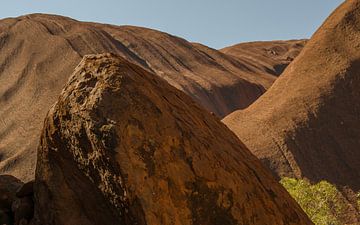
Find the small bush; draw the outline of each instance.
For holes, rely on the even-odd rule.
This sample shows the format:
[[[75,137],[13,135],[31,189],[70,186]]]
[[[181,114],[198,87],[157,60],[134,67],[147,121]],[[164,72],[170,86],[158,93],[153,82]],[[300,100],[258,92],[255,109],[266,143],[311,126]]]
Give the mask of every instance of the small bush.
[[[342,199],[340,193],[336,187],[325,181],[322,181],[318,183],[313,185],[308,182],[304,180],[299,180],[291,178],[283,178],[280,182],[287,190],[291,195],[299,204],[313,222],[317,225],[339,225],[341,224],[337,217],[339,215],[344,215],[346,208],[346,203]]]

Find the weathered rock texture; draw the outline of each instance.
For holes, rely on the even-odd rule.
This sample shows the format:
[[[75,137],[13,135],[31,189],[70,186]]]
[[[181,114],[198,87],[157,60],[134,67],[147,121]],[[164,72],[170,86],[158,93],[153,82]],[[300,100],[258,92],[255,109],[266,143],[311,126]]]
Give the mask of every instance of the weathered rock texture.
[[[108,54],[86,56],[76,69],[55,105],[51,109],[46,118],[39,148],[35,190],[37,224],[57,225],[120,224],[174,225],[197,224],[205,225],[212,224],[224,225],[243,224],[311,224],[300,208],[288,194],[263,167],[258,159],[252,155],[230,130],[215,117],[201,108],[187,96],[169,85],[162,79],[121,58]]]
[[[235,112],[225,118],[224,122],[239,136],[255,155],[262,159],[278,176],[305,177],[314,182],[325,180],[340,187],[347,186],[357,193],[360,189],[360,57],[360,34],[359,30],[360,18],[360,2],[355,0],[348,0],[339,7],[326,21],[314,35],[301,53],[267,92],[246,110]]]
[[[288,41],[264,41],[244,43],[237,44],[232,46],[221,49],[220,51],[224,53],[235,57],[246,64],[253,65],[258,68],[258,70],[275,76],[279,76],[284,70],[299,54],[304,47],[308,40],[290,40]]]
[[[164,33],[150,29],[127,26],[116,26],[81,22],[59,16],[35,14],[16,18],[0,20],[0,165],[0,174],[10,174],[25,181],[32,180],[34,175],[36,150],[43,120],[47,111],[56,100],[73,69],[80,61],[85,54],[91,54],[109,52],[115,53],[153,73],[165,79],[172,85],[186,93],[208,110],[222,117],[235,110],[245,108],[262,94],[271,85],[275,77],[258,68],[253,62],[249,63],[199,44],[190,43],[183,39]]]

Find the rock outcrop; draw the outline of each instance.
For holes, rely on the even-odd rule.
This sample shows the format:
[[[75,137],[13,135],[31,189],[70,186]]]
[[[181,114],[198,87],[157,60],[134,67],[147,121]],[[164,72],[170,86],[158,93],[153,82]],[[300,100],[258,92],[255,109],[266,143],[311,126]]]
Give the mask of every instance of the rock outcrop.
[[[306,44],[308,40],[290,40],[286,41],[260,41],[256,42],[242,43],[227,47],[219,50],[224,53],[235,57],[239,60],[248,64],[253,65],[257,67],[259,71],[257,73],[271,74],[275,76],[279,76],[286,68],[300,53]]]
[[[56,100],[73,69],[80,61],[85,54],[91,54],[111,52],[119,55],[168,81],[172,85],[186,93],[205,108],[218,116],[222,117],[235,110],[245,108],[260,96],[274,81],[275,77],[270,74],[266,73],[252,62],[250,63],[199,44],[190,43],[185,40],[162,32],[144,28],[128,26],[116,26],[81,22],[64,17],[40,14],[35,14],[14,18],[0,20],[0,159],[0,174],[10,174],[24,181],[33,180],[36,160],[36,150],[43,120],[47,111]]]
[[[314,35],[300,54],[267,92],[246,110],[233,112],[222,121],[240,137],[253,153],[257,156],[280,177],[286,176],[301,178],[306,178],[313,182],[325,180],[341,188],[347,186],[357,193],[360,189],[360,74],[360,34],[359,30],[360,18],[360,2],[355,0],[347,0],[331,15]]]
[[[177,225],[194,224],[209,225],[262,224],[267,225],[280,224],[312,224],[296,203],[261,164],[236,137],[233,133],[214,116],[203,109],[186,95],[172,87],[165,81],[124,59],[111,54],[86,56],[78,66],[63,90],[57,102],[50,110],[46,118],[38,151],[35,191],[35,223],[44,225],[133,224],[143,225],[168,224]]]

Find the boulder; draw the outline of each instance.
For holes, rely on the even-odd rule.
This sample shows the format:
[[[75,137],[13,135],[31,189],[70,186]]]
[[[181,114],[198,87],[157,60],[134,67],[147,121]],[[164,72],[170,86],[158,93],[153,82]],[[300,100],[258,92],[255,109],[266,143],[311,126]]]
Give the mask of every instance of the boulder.
[[[268,225],[312,224],[297,204],[262,165],[227,127],[184,94],[171,86],[165,81],[118,56],[111,54],[101,54],[84,57],[46,117],[39,147],[35,186],[35,223],[45,225],[124,225],[157,225],[188,225],[192,224],[211,225],[259,224]]]

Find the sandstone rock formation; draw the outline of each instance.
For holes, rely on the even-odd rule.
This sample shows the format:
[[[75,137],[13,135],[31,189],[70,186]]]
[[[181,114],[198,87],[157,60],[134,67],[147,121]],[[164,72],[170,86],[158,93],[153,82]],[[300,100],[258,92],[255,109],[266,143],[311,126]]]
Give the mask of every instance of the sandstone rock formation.
[[[122,58],[109,54],[86,56],[73,73],[55,105],[51,108],[45,121],[38,153],[35,190],[36,224],[59,225],[118,224],[161,225],[210,224],[224,225],[243,224],[285,224],[312,224],[289,195],[225,125],[190,99],[187,95],[170,86],[167,82]]]
[[[256,64],[242,61],[221,52],[198,43],[190,43],[182,39],[160,32],[149,29],[125,26],[121,28],[109,25],[107,26],[101,25],[105,31],[112,35],[117,40],[124,44],[131,51],[144,60],[154,73],[166,80],[172,85],[185,92],[209,111],[213,112],[221,118],[235,110],[245,108],[259,97],[274,81],[275,77],[258,69]]]
[[[264,41],[244,43],[237,44],[232,46],[221,49],[220,51],[224,53],[235,57],[241,61],[257,67],[259,71],[257,73],[265,73],[271,74],[275,76],[279,76],[285,69],[299,54],[304,47],[308,40],[290,40],[288,41]]]
[[[168,81],[172,85],[185,92],[207,109],[222,117],[237,109],[245,108],[262,94],[272,83],[276,78],[270,74],[265,73],[253,62],[249,63],[199,44],[190,43],[180,38],[161,32],[144,28],[125,26],[116,26],[81,22],[59,16],[35,14],[16,18],[5,19],[0,21],[0,156],[0,173],[11,174],[25,181],[32,180],[34,175],[35,154],[42,123],[47,111],[56,100],[73,69],[80,61],[85,54],[111,52],[119,55]]]
[[[253,153],[257,156],[280,177],[287,176],[301,178],[305,177],[313,182],[325,180],[340,187],[349,186],[355,193],[360,190],[360,88],[360,34],[359,30],[360,18],[360,2],[355,0],[348,0],[339,7],[326,21],[314,35],[300,54],[266,93],[248,108],[242,111],[237,111],[226,117],[223,121],[240,137]]]

